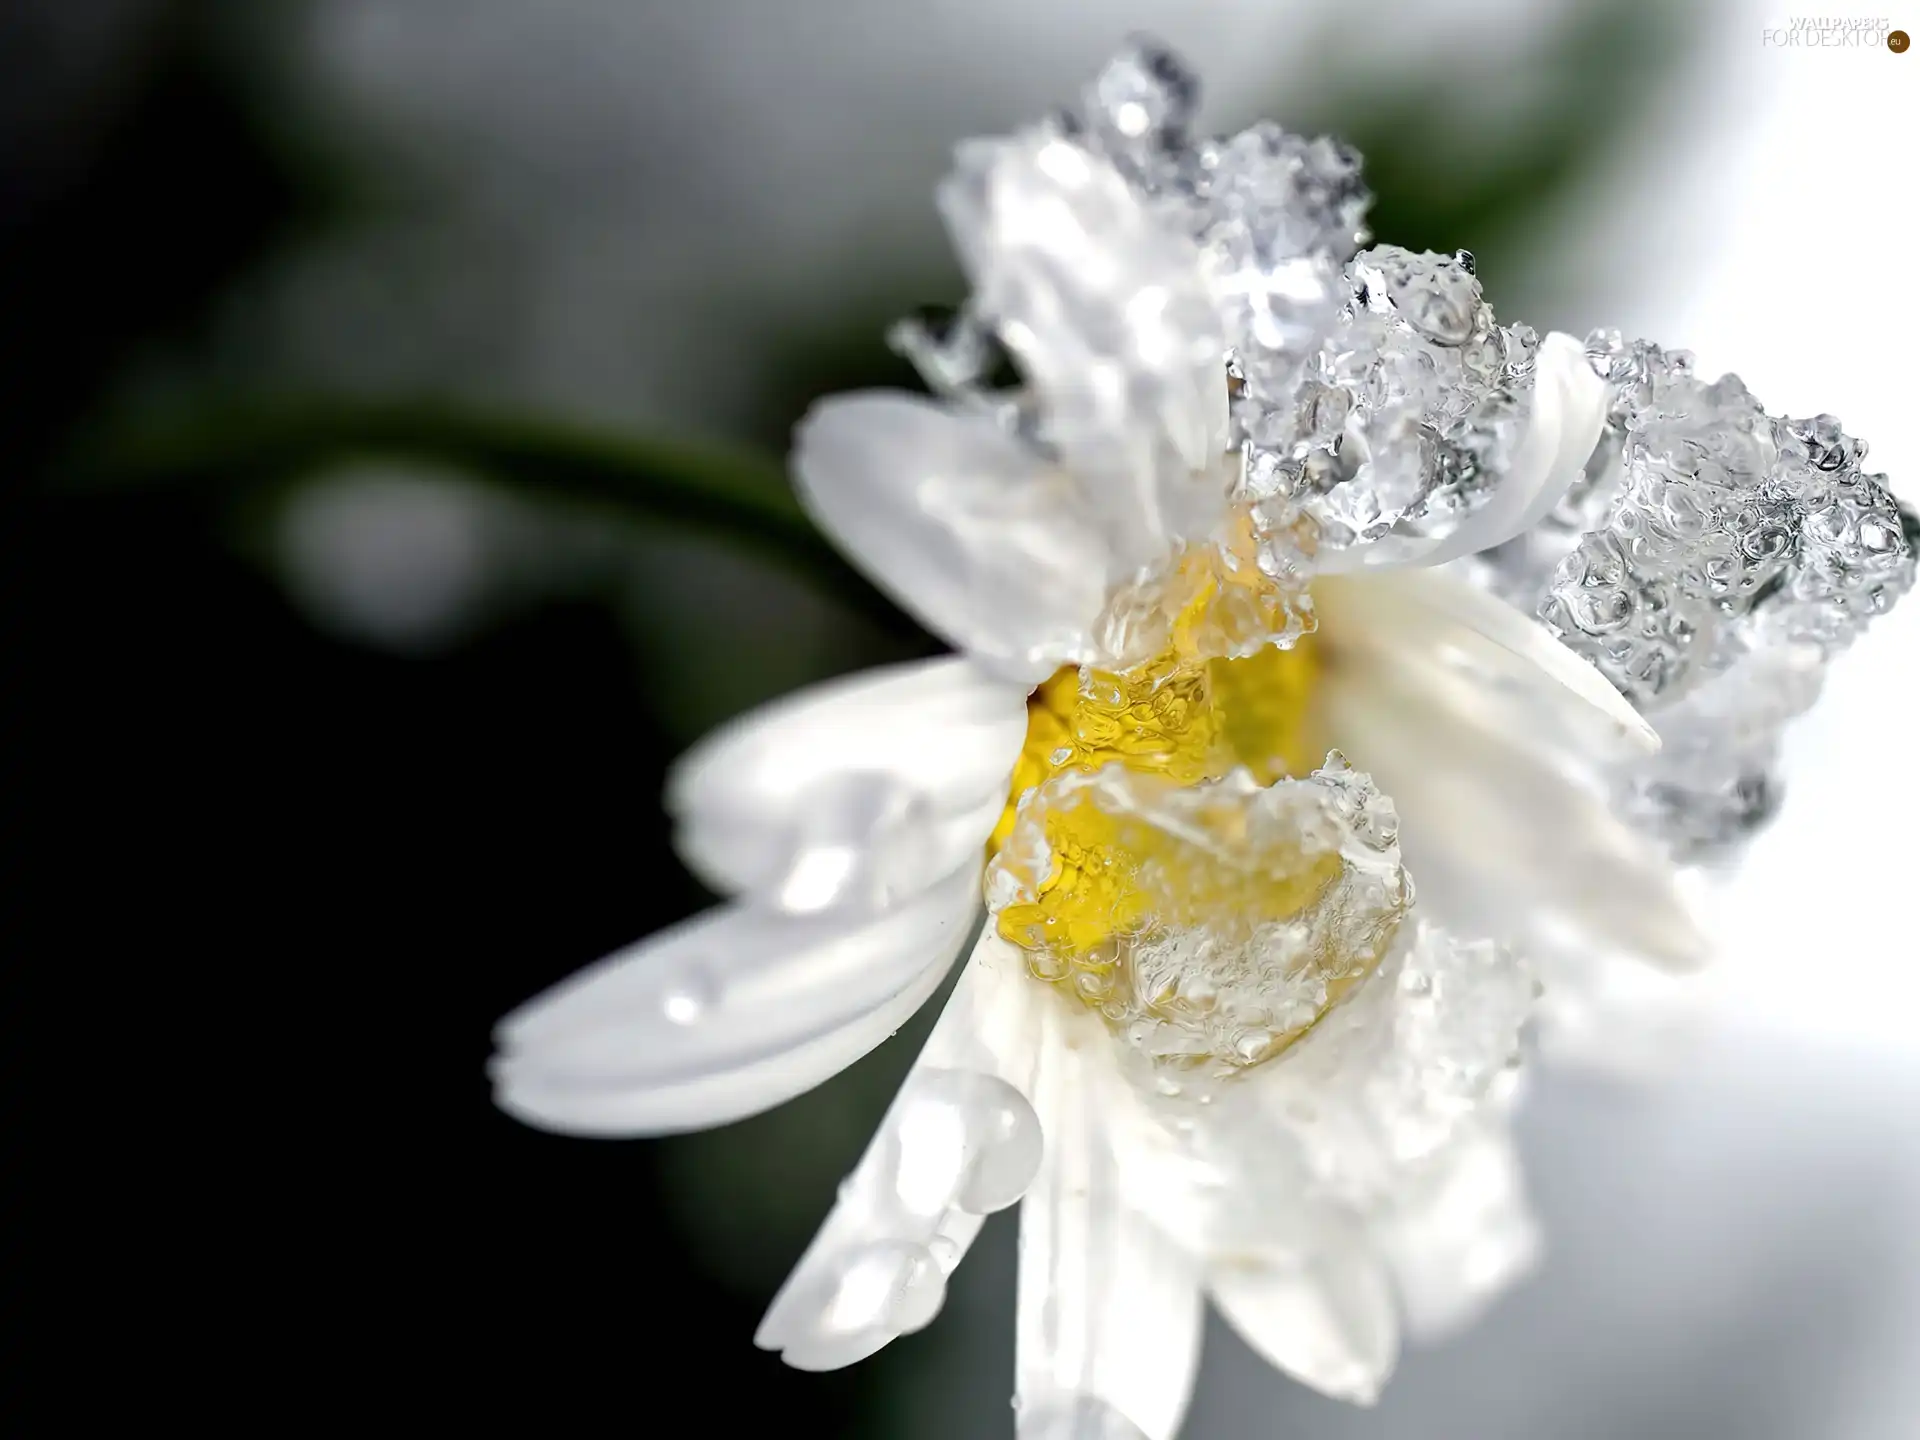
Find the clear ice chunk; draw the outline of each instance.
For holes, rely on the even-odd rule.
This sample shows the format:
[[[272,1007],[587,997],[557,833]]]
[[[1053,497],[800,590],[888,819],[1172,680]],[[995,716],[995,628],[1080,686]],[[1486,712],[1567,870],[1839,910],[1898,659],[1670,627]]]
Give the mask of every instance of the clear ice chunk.
[[[1601,330],[1588,339],[1588,357],[1614,394],[1607,430],[1589,465],[1587,478],[1534,536],[1482,558],[1497,590],[1532,605],[1561,641],[1589,660],[1658,725],[1666,747],[1661,757],[1615,770],[1613,778],[1623,811],[1688,860],[1725,855],[1772,817],[1780,803],[1777,760],[1781,730],[1816,696],[1824,665],[1912,586],[1916,566],[1913,530],[1880,476],[1861,473],[1866,448],[1831,416],[1797,419],[1769,416],[1734,375],[1709,383],[1694,375],[1691,356]]]
[[[1150,1063],[1226,1076],[1279,1055],[1379,962],[1411,901],[1391,802],[1336,754],[1309,777],[1262,787],[1243,769],[1217,781],[1185,786],[1112,764],[1093,772],[1063,772],[1027,794],[1012,832],[988,869],[988,902],[1003,935],[1025,948],[1030,971],[1101,1014],[1130,1050]]]
[[[1148,36],[1134,36],[1101,70],[1086,93],[1085,114],[1110,149],[1154,146],[1164,150],[1184,143],[1200,97],[1199,80],[1173,52]]]
[[[1314,552],[1347,550],[1397,534],[1433,538],[1451,533],[1488,499],[1527,432],[1538,340],[1528,327],[1496,325],[1469,259],[1381,246],[1358,255],[1348,268],[1346,304],[1303,373],[1292,433],[1270,446],[1257,433],[1249,441],[1249,470],[1269,499],[1269,528],[1297,546],[1299,518],[1309,525],[1308,548]]]
[[[1271,123],[1264,123],[1200,147],[1196,229],[1245,390],[1238,407],[1240,424],[1248,433],[1265,437],[1293,405],[1304,365],[1333,325],[1346,296],[1342,269],[1366,237],[1365,214],[1371,198],[1362,181],[1359,155],[1333,139],[1296,137]]]

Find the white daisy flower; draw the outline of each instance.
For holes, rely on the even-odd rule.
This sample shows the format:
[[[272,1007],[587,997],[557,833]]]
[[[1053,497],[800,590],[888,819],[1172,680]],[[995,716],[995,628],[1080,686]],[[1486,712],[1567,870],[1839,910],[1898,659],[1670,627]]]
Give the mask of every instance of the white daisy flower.
[[[583,1134],[648,1135],[720,1124],[774,1106],[825,1080],[891,1035],[973,949],[924,1052],[756,1338],[802,1369],[844,1366],[927,1324],[985,1214],[1022,1203],[1017,1423],[1021,1436],[1172,1436],[1192,1385],[1203,1296],[1276,1366],[1330,1394],[1368,1401],[1391,1369],[1403,1324],[1423,1334],[1462,1322],[1528,1264],[1535,1241],[1504,1121],[1535,978],[1608,956],[1675,969],[1703,951],[1662,850],[1607,789],[1659,744],[1636,701],[1637,657],[1560,615],[1588,595],[1566,567],[1597,564],[1582,528],[1552,561],[1552,630],[1498,598],[1531,582],[1536,533],[1586,500],[1609,464],[1633,470],[1651,414],[1581,341],[1494,324],[1468,257],[1366,249],[1356,156],[1261,125],[1223,142],[1188,139],[1193,83],[1162,51],[1137,44],[1101,74],[1077,119],[963,147],[940,200],[975,293],[950,334],[898,333],[940,398],[868,393],[823,402],[799,431],[794,473],[807,507],[855,563],[961,654],[821,685],[731,724],[682,759],[668,790],[680,854],[725,903],[586,970],[502,1023],[497,1100],[530,1124]],[[997,342],[1025,382],[1012,393],[983,388]]]

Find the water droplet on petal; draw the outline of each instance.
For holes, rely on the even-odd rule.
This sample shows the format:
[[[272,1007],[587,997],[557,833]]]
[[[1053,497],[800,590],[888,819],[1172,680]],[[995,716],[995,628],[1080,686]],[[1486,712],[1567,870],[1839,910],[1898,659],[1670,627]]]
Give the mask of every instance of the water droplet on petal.
[[[992,1077],[993,1096],[986,1117],[986,1126],[958,1199],[961,1208],[973,1214],[989,1214],[1010,1206],[1024,1195],[1038,1171],[1042,1156],[1043,1140],[1040,1123],[1030,1104],[1013,1086]]]
[[[660,996],[661,1012],[670,1023],[681,1026],[690,1026],[701,1020],[718,1001],[719,989],[712,977],[699,961],[688,963],[682,974],[670,982]]]
[[[821,1327],[830,1334],[853,1336],[880,1330],[900,1335],[925,1327],[944,1302],[945,1276],[927,1249],[909,1242],[890,1240],[867,1245],[844,1257],[839,1267],[839,1278],[826,1302]]]

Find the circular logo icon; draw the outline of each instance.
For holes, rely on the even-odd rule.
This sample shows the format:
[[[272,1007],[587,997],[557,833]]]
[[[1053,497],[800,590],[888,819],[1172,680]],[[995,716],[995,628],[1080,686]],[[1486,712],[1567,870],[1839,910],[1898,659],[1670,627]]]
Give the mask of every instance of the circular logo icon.
[[[1893,30],[1888,33],[1886,42],[1889,49],[1895,54],[1907,52],[1910,44],[1910,36],[1903,30]]]

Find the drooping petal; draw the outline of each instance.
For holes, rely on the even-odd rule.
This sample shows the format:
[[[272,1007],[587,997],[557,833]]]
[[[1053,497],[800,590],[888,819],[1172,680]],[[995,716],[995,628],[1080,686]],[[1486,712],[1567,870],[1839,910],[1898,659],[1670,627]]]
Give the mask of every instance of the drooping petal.
[[[1504,701],[1528,714],[1534,725],[1549,724],[1604,744],[1622,739],[1650,753],[1659,749],[1659,734],[1596,669],[1555,640],[1541,624],[1488,593],[1455,577],[1431,571],[1405,571],[1355,577],[1331,576],[1315,581],[1313,592],[1324,647],[1347,655],[1368,652],[1382,664],[1421,669],[1479,689],[1490,704]]]
[[[1579,761],[1512,706],[1432,666],[1397,662],[1389,652],[1354,652],[1329,668],[1319,698],[1328,733],[1395,801],[1405,862],[1417,879],[1421,906],[1455,933],[1503,935],[1541,963],[1570,948],[1595,963],[1621,952],[1670,970],[1698,969],[1711,949],[1677,887],[1673,870],[1653,844],[1625,824],[1571,766]]]
[[[1361,1404],[1374,1403],[1397,1358],[1399,1330],[1393,1295],[1384,1267],[1358,1230],[1327,1230],[1319,1244],[1303,1250],[1246,1253],[1217,1260],[1207,1276],[1211,1296],[1230,1326],[1263,1358],[1296,1379],[1330,1396]]]
[[[621,1075],[579,1074],[505,1062],[494,1067],[496,1104],[523,1122],[560,1133],[584,1136],[627,1137],[667,1134],[714,1127],[761,1113],[823,1083],[892,1037],[939,988],[945,967],[933,964],[901,990],[866,1011],[824,1029],[782,1051],[664,1080]]]
[[[492,1064],[497,1103],[524,1120],[548,1129],[587,1134],[654,1134],[718,1124],[771,1108],[827,1079],[886,1039],[935,988],[968,936],[978,910],[978,870],[969,864],[893,910],[873,916],[846,912],[800,917],[735,904],[722,906],[647,939],[579,973],[504,1020],[496,1035],[501,1054]]]
[[[1140,1212],[1122,1179],[1123,1128],[1113,1122],[1115,1109],[1127,1105],[1102,1033],[1068,1033],[1068,1022],[1091,1022],[1091,1016],[1065,1016],[1056,1002],[1045,1016],[1054,1036],[1043,1052],[1036,1096],[1047,1140],[1040,1175],[1022,1205],[1016,1367],[1019,1440],[1077,1440],[1084,1435],[1171,1440],[1185,1412],[1197,1367],[1202,1313],[1195,1262]]]
[[[1194,242],[1165,221],[1102,155],[1045,128],[1006,137],[971,141],[958,148],[954,171],[940,187],[939,203],[982,314],[990,317],[1039,397],[1044,434],[1085,481],[1127,568],[1155,558],[1171,536],[1188,532],[1204,503],[1217,513],[1222,496],[1199,477],[1225,450],[1227,410],[1226,342]]]
[[[883,668],[814,686],[730,723],[703,741],[676,765],[665,797],[681,855],[704,882],[724,893],[748,892],[763,903],[800,914],[843,905],[876,909],[898,902],[953,872],[982,849],[1005,804],[1009,779],[1026,731],[1025,688],[991,677],[960,656]]]
[[[1538,1229],[1528,1205],[1519,1160],[1503,1123],[1477,1124],[1459,1136],[1376,1231],[1376,1239],[1391,1269],[1409,1332],[1421,1338],[1440,1338],[1474,1322],[1491,1302],[1532,1269],[1541,1248]]]
[[[1103,603],[1110,563],[1105,544],[1085,520],[1069,477],[1047,466],[986,416],[953,412],[908,393],[867,391],[832,398],[814,406],[795,434],[794,477],[802,503],[854,564],[939,635],[998,671],[1032,683],[1084,651],[1086,633]]]
[[[985,1215],[1018,1201],[1038,1169],[1043,1141],[1030,1098],[1037,1044],[1034,1000],[1044,993],[1021,973],[1020,958],[990,932],[982,937],[925,1047],[819,1232],[769,1308],[754,1339],[759,1347],[778,1351],[795,1368],[824,1371],[849,1365],[931,1322],[944,1300],[946,1279],[961,1261]]]

